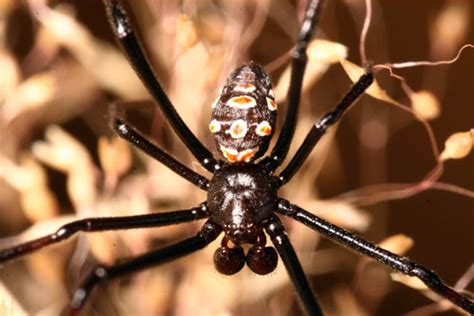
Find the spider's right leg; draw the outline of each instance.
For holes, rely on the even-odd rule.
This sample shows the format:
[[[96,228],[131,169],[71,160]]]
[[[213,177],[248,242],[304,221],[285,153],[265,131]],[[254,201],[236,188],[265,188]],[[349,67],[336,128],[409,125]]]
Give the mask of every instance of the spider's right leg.
[[[352,86],[350,90],[336,106],[333,110],[324,115],[317,123],[313,125],[302,144],[301,144],[296,153],[290,162],[278,176],[279,179],[282,185],[290,181],[293,176],[303,164],[306,159],[316,145],[329,127],[337,122],[348,108],[357,100],[357,98],[363,94],[373,82],[373,74],[369,71],[360,77],[356,83]]]
[[[70,316],[77,315],[81,310],[88,297],[94,288],[99,282],[113,279],[151,267],[171,261],[192,253],[205,247],[210,243],[217,238],[222,229],[212,222],[208,221],[196,236],[184,240],[164,248],[148,253],[144,254],[132,259],[109,267],[99,266],[95,268],[82,284],[80,288],[76,290],[66,314]]]
[[[51,244],[59,242],[66,239],[77,232],[81,231],[88,232],[92,232],[112,230],[118,230],[155,227],[184,223],[202,219],[209,217],[209,212],[206,203],[202,203],[200,206],[190,209],[170,212],[121,217],[87,218],[71,222],[59,228],[56,232],[6,249],[0,250],[0,264],[4,262],[29,253],[33,252]]]
[[[282,222],[275,216],[265,224],[265,229],[267,233],[271,238],[274,245],[285,266],[290,278],[294,285],[308,315],[313,316],[322,316],[323,314],[322,310],[318,303],[316,298],[311,289],[294,249],[289,240]]]
[[[104,0],[109,21],[117,39],[124,53],[140,78],[148,90],[157,102],[169,122],[176,133],[204,168],[213,173],[218,163],[209,151],[196,137],[189,129],[178,113],[159,83],[151,66],[145,54],[141,44],[133,29],[125,10],[118,0]]]
[[[286,157],[293,138],[300,100],[302,84],[307,62],[307,47],[316,27],[323,2],[323,0],[312,0],[308,5],[304,19],[297,40],[295,49],[292,54],[292,63],[291,70],[290,85],[287,96],[287,108],[285,120],[276,144],[271,153],[262,163],[268,168],[273,171],[277,169],[282,163]]]
[[[472,315],[474,315],[474,301],[467,297],[457,292],[442,281],[440,277],[432,271],[405,257],[400,256],[382,248],[350,232],[332,224],[305,210],[281,198],[276,212],[294,219],[331,240],[336,242],[360,254],[371,258],[405,275],[409,276],[416,277],[426,285],[431,290],[444,298],[449,300],[457,306]]]
[[[182,177],[204,190],[208,189],[209,182],[208,179],[195,172],[184,165],[152,143],[145,137],[141,135],[138,131],[123,120],[118,114],[116,110],[116,105],[113,104],[111,114],[113,118],[112,124],[115,130],[120,137],[128,141],[152,157],[157,160]]]

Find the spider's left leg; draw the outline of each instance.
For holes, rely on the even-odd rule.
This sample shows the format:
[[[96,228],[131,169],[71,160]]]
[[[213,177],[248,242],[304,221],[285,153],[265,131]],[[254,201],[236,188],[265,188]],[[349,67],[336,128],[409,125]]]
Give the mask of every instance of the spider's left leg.
[[[171,170],[203,190],[207,190],[209,185],[209,180],[201,175],[192,170],[181,163],[151,142],[130,125],[118,115],[114,115],[112,123],[113,127],[119,136],[131,143],[155,159],[162,163]]]
[[[161,249],[144,254],[124,262],[119,263],[110,267],[100,266],[95,267],[88,277],[84,281],[80,287],[75,292],[69,307],[65,314],[70,316],[79,314],[87,299],[97,284],[103,281],[111,280],[120,277],[171,261],[190,254],[205,247],[217,238],[221,231],[221,228],[209,220],[204,225],[196,236],[186,239]]]
[[[326,237],[347,247],[363,255],[370,257],[391,268],[406,275],[416,277],[420,280],[433,291],[444,298],[449,300],[454,304],[470,314],[474,314],[474,302],[454,290],[444,283],[437,274],[430,270],[405,257],[400,256],[379,247],[348,231],[334,225],[283,199],[280,199],[277,212],[293,218]]]
[[[197,138],[190,130],[180,116],[159,83],[149,61],[148,61],[141,44],[133,29],[126,11],[118,0],[103,0],[107,11],[107,15],[111,26],[122,49],[131,64],[150,93],[159,105],[161,110],[176,133],[191,152],[204,168],[213,173],[217,163],[209,151]]]
[[[275,146],[269,156],[261,162],[268,168],[273,171],[279,167],[286,157],[293,138],[300,100],[302,84],[307,62],[307,47],[316,27],[323,2],[323,0],[312,0],[308,5],[302,25],[300,29],[294,52],[292,54],[292,59],[290,85],[287,95],[287,108],[285,120]]]
[[[174,211],[162,213],[156,213],[130,216],[114,217],[85,218],[68,223],[62,226],[54,233],[41,237],[4,249],[0,249],[0,264],[13,259],[36,251],[42,248],[62,241],[79,232],[93,232],[145,228],[153,228],[190,222],[210,217],[209,216],[208,208],[206,203],[202,203],[200,206],[184,210]]]
[[[265,230],[271,238],[276,249],[285,266],[290,278],[294,285],[308,315],[314,316],[323,315],[321,308],[318,303],[316,298],[312,292],[308,282],[294,249],[289,240],[282,222],[275,216],[273,216],[268,223],[265,223]]]
[[[302,144],[298,149],[295,155],[290,162],[280,174],[278,177],[282,185],[288,182],[299,169],[320,139],[324,134],[328,128],[339,120],[343,114],[356,99],[365,92],[365,90],[373,83],[373,75],[370,71],[359,78],[359,80],[352,86],[350,90],[333,110],[324,115],[317,123],[313,125]]]

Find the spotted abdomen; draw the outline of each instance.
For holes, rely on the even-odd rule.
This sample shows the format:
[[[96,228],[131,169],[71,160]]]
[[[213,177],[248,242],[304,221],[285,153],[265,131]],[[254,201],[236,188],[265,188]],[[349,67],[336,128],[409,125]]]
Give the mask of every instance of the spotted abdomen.
[[[269,77],[260,66],[252,62],[242,66],[236,70],[229,76],[221,94],[212,105],[212,117],[209,128],[214,137],[218,150],[230,163],[243,162],[249,162],[256,159],[264,154],[268,147],[270,139],[273,134],[276,121],[276,115],[277,107],[272,90],[272,85]]]

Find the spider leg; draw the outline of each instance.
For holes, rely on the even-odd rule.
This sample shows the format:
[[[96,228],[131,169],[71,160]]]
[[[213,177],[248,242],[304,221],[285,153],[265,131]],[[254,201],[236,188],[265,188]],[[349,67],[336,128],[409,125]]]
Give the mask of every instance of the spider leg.
[[[307,48],[308,44],[311,39],[317,24],[322,5],[323,0],[312,0],[308,5],[302,25],[300,29],[294,52],[292,54],[292,63],[290,85],[287,96],[287,111],[284,123],[275,146],[269,156],[263,162],[266,167],[273,171],[283,162],[287,154],[293,138],[300,100],[301,90],[305,70],[307,62]]]
[[[209,183],[209,180],[190,169],[156,146],[143,136],[134,128],[127,123],[120,117],[118,115],[114,115],[112,125],[119,136],[131,143],[152,157],[157,160],[182,177],[202,189],[207,191]],[[115,112],[115,104],[112,107],[112,112]]]
[[[356,99],[363,94],[373,81],[373,73],[368,72],[360,77],[358,81],[353,85],[349,91],[333,110],[324,115],[317,123],[313,125],[302,144],[298,149],[295,155],[290,162],[280,174],[278,177],[280,180],[282,185],[290,181],[293,176],[299,169],[301,167],[308,156],[324,134],[328,128],[339,120],[343,114]]]
[[[107,280],[111,280],[132,273],[136,272],[171,261],[190,254],[205,247],[210,243],[217,238],[221,231],[221,228],[208,220],[204,225],[200,231],[196,236],[183,240],[167,247],[144,254],[124,262],[119,263],[109,267],[103,266],[96,266],[78,289],[74,292],[69,308],[65,314],[70,316],[79,314],[84,304],[96,285],[100,282]]]
[[[59,242],[66,239],[77,232],[81,231],[88,232],[93,232],[111,230],[117,230],[143,228],[157,227],[189,222],[209,217],[209,213],[206,203],[203,203],[199,206],[186,210],[131,216],[103,218],[87,218],[71,222],[60,227],[56,232],[0,251],[0,263],[4,262],[23,255],[33,252],[51,244]]]
[[[104,0],[105,5],[109,22],[124,53],[148,90],[157,102],[169,122],[179,137],[204,168],[211,172],[215,170],[217,163],[209,151],[197,138],[189,129],[178,113],[159,83],[151,66],[145,54],[141,44],[132,27],[127,13],[118,0]]]
[[[265,230],[271,238],[274,245],[282,260],[303,304],[308,315],[314,316],[323,315],[323,313],[310,287],[307,279],[293,247],[290,242],[282,222],[274,215],[270,220],[270,222],[265,225]]]
[[[326,237],[339,243],[363,255],[370,257],[391,268],[406,275],[416,277],[422,281],[430,289],[444,298],[449,300],[454,304],[469,313],[474,315],[474,302],[462,295],[458,293],[443,282],[437,274],[430,270],[405,257],[400,256],[379,247],[348,231],[338,227],[320,218],[297,206],[290,203],[284,199],[280,199],[280,201],[277,212],[287,216],[293,218]]]

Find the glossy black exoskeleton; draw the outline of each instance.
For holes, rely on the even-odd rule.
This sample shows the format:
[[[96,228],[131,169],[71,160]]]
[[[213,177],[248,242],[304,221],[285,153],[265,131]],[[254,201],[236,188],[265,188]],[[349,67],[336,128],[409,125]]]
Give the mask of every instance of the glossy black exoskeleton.
[[[277,207],[278,199],[277,191],[278,187],[278,180],[256,164],[235,164],[233,165],[226,165],[215,173],[209,184],[207,205],[210,213],[210,219],[220,226],[225,234],[221,247],[217,249],[214,258],[215,264],[218,271],[224,274],[233,274],[237,272],[243,267],[243,263],[247,260],[249,267],[258,274],[267,274],[273,271],[277,264],[277,256],[275,250],[271,247],[265,247],[266,239],[264,232],[264,225]],[[249,251],[249,256],[245,255],[241,247],[244,243],[255,245]]]
[[[171,245],[110,266],[97,266],[74,293],[66,314],[77,316],[92,291],[99,282],[116,278],[183,257],[203,248],[224,233],[220,246],[214,254],[214,262],[218,271],[225,274],[237,273],[246,263],[251,270],[259,274],[266,274],[274,270],[280,257],[308,315],[317,316],[323,314],[278,215],[292,218],[325,236],[361,254],[374,259],[406,275],[418,277],[430,289],[469,313],[474,314],[474,302],[443,283],[435,273],[407,258],[396,255],[322,219],[278,196],[277,192],[280,187],[289,182],[329,127],[338,121],[346,110],[373,83],[373,75],[370,70],[360,78],[334,109],[314,124],[293,157],[280,173],[276,172],[285,160],[294,135],[303,78],[307,61],[306,49],[317,24],[322,1],[318,0],[309,1],[292,57],[291,79],[287,97],[287,108],[283,125],[275,145],[268,156],[263,157],[275,128],[277,106],[272,91],[269,77],[257,64],[250,62],[233,72],[219,97],[213,105],[212,118],[209,128],[225,161],[217,160],[189,129],[179,115],[159,83],[130,22],[127,13],[118,0],[103,0],[107,9],[108,18],[123,51],[177,134],[201,165],[214,175],[210,180],[182,164],[143,136],[118,115],[113,116],[112,124],[119,136],[125,139],[207,193],[207,201],[196,207],[184,210],[135,216],[104,218],[87,218],[66,224],[56,232],[0,251],[0,263],[4,262],[65,239],[79,231],[85,232],[156,227],[208,219],[196,235]],[[273,247],[267,246],[266,234],[272,239]],[[245,244],[250,244],[246,254],[244,248]]]

